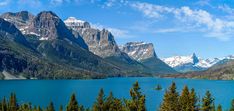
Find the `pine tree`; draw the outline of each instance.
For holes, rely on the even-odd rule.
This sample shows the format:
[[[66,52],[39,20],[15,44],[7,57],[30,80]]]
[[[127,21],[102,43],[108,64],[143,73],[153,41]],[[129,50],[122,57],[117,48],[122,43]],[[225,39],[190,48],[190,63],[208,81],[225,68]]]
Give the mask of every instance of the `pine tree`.
[[[189,96],[190,98],[190,106],[189,104],[191,111],[198,111],[197,103],[197,99],[198,100],[194,89],[192,87],[191,92]]]
[[[55,111],[54,107],[53,102],[50,102],[48,108],[47,106],[47,111]]]
[[[68,105],[66,111],[79,111],[79,106],[77,101],[76,98],[75,94],[73,93],[71,97]]]
[[[100,91],[98,95],[97,99],[93,106],[93,111],[106,111],[105,106],[105,97],[103,89],[100,89]]]
[[[130,92],[131,100],[125,100],[125,103],[128,110],[133,111],[146,111],[145,102],[145,95],[142,95],[140,91],[140,87],[138,83],[139,82],[137,82],[133,84],[133,88],[129,90],[131,91]]]
[[[192,110],[190,104],[191,106],[190,102],[191,104],[190,98],[190,94],[189,90],[187,86],[186,85],[182,91],[181,95],[179,99],[179,101],[181,109],[179,110],[184,111],[191,111]]]
[[[114,99],[113,94],[111,91],[109,95],[106,99],[105,104],[105,109],[109,111],[113,111],[114,107],[114,101],[115,97]]]
[[[2,101],[1,110],[2,111],[7,111],[7,102],[5,96]]]
[[[15,93],[11,93],[10,99],[9,102],[9,110],[12,111],[17,111],[17,106],[18,108],[17,101]]]
[[[115,98],[114,101],[114,106],[113,104],[114,108],[113,106],[112,111],[126,111],[126,109],[123,105],[122,101],[119,99]]]
[[[217,111],[222,111],[222,106],[219,104],[217,108]]]
[[[212,97],[210,92],[208,90],[205,95],[205,97],[203,97],[202,102],[202,109],[201,107],[202,111],[212,111],[213,108],[214,110],[214,99]]]
[[[231,107],[229,111],[234,111],[234,98],[231,102]]]
[[[59,111],[63,111],[63,107],[64,106],[60,105]]]
[[[178,92],[176,90],[176,84],[173,82],[169,89],[167,90],[164,96],[163,101],[160,107],[160,111],[180,111],[180,107],[178,101],[179,103],[178,96]]]

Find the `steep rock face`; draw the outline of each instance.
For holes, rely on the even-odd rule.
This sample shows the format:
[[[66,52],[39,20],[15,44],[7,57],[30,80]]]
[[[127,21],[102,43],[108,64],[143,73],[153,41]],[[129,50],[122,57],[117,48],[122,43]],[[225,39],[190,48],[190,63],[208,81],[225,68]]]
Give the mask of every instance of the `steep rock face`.
[[[54,13],[50,11],[42,11],[44,12],[40,12],[33,20],[30,24],[28,30],[30,32],[38,36],[40,40],[50,40],[61,39],[69,41],[71,43],[79,44],[82,48],[87,49],[88,49],[87,45],[84,42],[84,41],[76,39],[72,33],[66,26],[62,20]]]
[[[33,19],[34,17],[35,16],[27,11],[19,11],[21,12],[11,13],[13,12],[9,12],[3,13],[4,14],[0,15],[0,18],[2,18],[7,21],[12,23],[24,34],[28,33],[27,30],[28,26]]]
[[[112,56],[119,56],[121,55],[121,51],[119,49],[117,44],[114,39],[114,37],[109,31],[104,29],[100,31],[96,29],[88,28],[90,29],[83,30],[83,32],[81,32],[81,35],[84,40],[88,45],[89,46],[89,50],[95,54],[104,58]]]
[[[27,42],[25,38],[22,34],[15,26],[15,25],[9,22],[4,20],[5,19],[0,18],[0,35],[2,39],[6,39],[6,38],[12,41],[22,44],[26,45],[24,46],[29,46],[29,43]]]
[[[73,17],[70,17],[64,21],[69,28],[73,30],[73,33],[77,38],[82,37],[87,45],[88,45],[90,51],[99,56],[104,58],[112,56],[119,56],[121,55],[121,51],[119,49],[117,44],[114,39],[114,37],[108,30],[104,29],[102,30],[91,28],[89,23],[85,21],[79,20]]]
[[[157,59],[157,56],[154,50],[153,44],[152,43],[136,42],[128,42],[130,43],[126,43],[124,46],[120,46],[120,49],[124,52],[128,54],[129,56],[138,61],[144,60],[149,58],[156,57]]]
[[[155,52],[154,47],[152,43],[136,42],[129,42],[122,46],[120,46],[120,48],[123,52],[127,53],[130,57],[140,62],[151,70],[151,72],[159,74],[172,73],[176,73],[176,71],[170,67],[158,58]]]
[[[145,66],[129,57],[127,54],[121,51],[120,50],[116,42],[115,41],[114,36],[109,31],[105,29],[101,30],[90,27],[90,25],[85,25],[86,22],[79,20],[78,20],[73,17],[72,20],[69,17],[65,22],[67,26],[67,27],[71,29],[76,38],[83,38],[85,42],[88,46],[90,51],[96,55],[97,55],[103,58],[109,62],[117,66],[122,70],[130,74],[130,73],[139,74],[145,73],[148,70]]]

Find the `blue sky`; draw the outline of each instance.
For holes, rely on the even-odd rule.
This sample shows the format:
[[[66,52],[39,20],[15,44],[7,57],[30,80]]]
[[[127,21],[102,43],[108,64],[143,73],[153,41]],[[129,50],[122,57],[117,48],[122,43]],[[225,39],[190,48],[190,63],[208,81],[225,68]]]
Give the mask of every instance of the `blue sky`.
[[[101,28],[107,28],[113,33],[118,44],[123,44],[130,41],[140,41],[151,42],[154,44],[156,52],[159,57],[168,57],[178,55],[190,55],[194,52],[199,56],[203,58],[207,58],[220,57],[234,54],[234,1],[232,0],[178,0],[0,0],[0,13],[9,12],[7,11],[15,12],[23,10],[27,10],[35,14],[39,13],[40,11],[49,10],[53,11],[63,20],[71,16],[90,22],[94,26]]]

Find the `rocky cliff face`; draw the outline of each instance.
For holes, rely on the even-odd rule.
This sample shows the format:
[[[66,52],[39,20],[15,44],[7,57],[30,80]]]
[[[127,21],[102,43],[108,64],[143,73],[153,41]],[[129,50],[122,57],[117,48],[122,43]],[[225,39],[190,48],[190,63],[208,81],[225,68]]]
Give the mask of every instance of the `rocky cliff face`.
[[[2,39],[7,39],[18,43],[23,44],[26,46],[29,46],[29,44],[26,40],[22,33],[15,27],[15,25],[9,22],[4,20],[5,19],[0,18],[0,35]]]
[[[157,58],[157,56],[154,50],[153,44],[152,43],[136,42],[128,42],[130,43],[126,43],[124,46],[120,46],[120,49],[124,52],[128,54],[129,56],[138,61],[144,60],[147,59],[154,57]]]
[[[152,43],[136,42],[129,42],[122,46],[120,46],[120,48],[123,52],[127,53],[130,57],[140,62],[151,70],[152,73],[162,74],[169,73],[176,73],[176,71],[162,61],[158,58],[155,52],[154,47]]]
[[[112,56],[121,56],[121,52],[118,47],[117,43],[115,42],[114,37],[109,31],[105,29],[101,30],[92,28],[91,27],[88,22],[87,22],[80,20],[73,18],[75,17],[71,17],[64,21],[69,28],[73,30],[73,33],[77,38],[82,37],[87,45],[88,45],[90,51],[99,56],[104,58]]]
[[[27,30],[29,24],[30,24],[34,17],[35,16],[27,11],[21,11],[19,12],[14,13],[10,12],[4,13],[1,15],[0,14],[0,18],[2,18],[7,21],[12,23],[24,34],[28,33]]]
[[[87,45],[85,44],[83,40],[76,39],[72,33],[66,26],[62,20],[54,13],[50,11],[42,11],[44,12],[40,12],[32,21],[29,26],[28,31],[34,34],[39,37],[40,40],[52,40],[59,39],[68,41],[71,43],[79,44],[82,48],[87,49],[88,49]]]

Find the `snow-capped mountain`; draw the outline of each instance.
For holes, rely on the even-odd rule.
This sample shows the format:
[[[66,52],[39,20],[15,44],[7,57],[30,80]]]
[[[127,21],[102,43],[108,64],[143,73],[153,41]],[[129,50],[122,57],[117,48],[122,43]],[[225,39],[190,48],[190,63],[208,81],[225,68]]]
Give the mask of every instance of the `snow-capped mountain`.
[[[163,58],[162,60],[167,64],[172,67],[176,70],[180,72],[197,71],[204,70],[212,66],[218,62],[220,60],[216,59],[206,59],[206,60],[199,57],[198,58],[194,52],[192,55],[186,56],[175,56],[167,58]]]
[[[205,59],[198,57],[197,57],[195,53],[194,54],[187,56],[175,56],[167,58],[163,58],[162,60],[167,64],[172,67],[176,70],[180,72],[194,71],[198,71],[207,69],[211,67],[216,64],[221,64],[228,61],[229,60],[230,60],[234,59],[234,56],[232,55],[224,57],[219,58]]]
[[[68,27],[74,29],[72,30],[76,30],[82,28],[91,28],[90,24],[88,22],[81,20],[79,20],[74,17],[69,17],[69,18],[64,21],[64,22]]]

